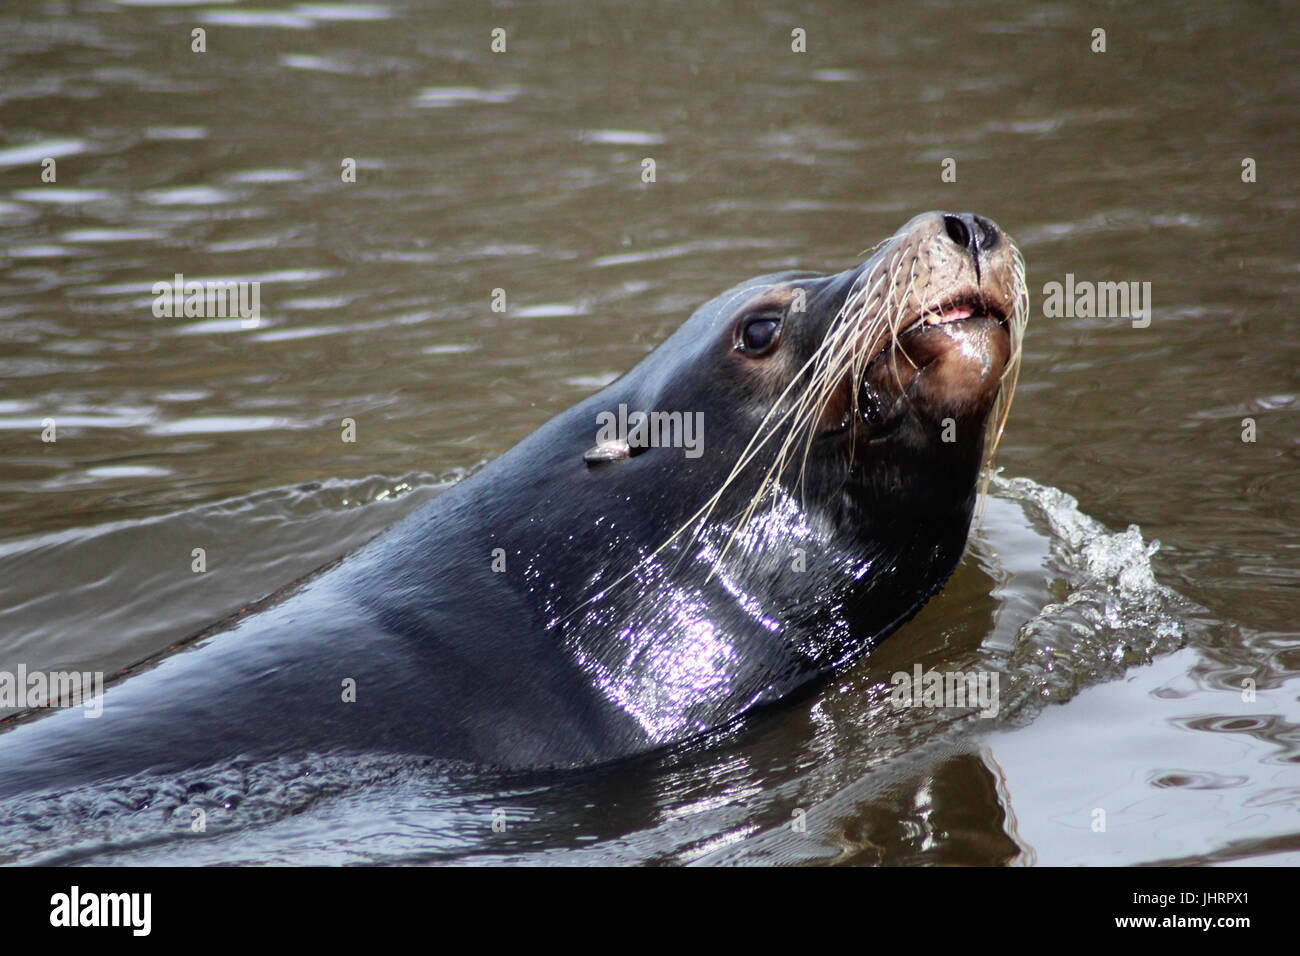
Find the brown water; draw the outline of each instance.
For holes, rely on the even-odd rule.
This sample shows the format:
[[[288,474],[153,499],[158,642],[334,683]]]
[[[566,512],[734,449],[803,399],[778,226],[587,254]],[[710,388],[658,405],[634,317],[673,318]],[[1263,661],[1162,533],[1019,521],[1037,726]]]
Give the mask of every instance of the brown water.
[[[1300,28],[1283,4],[1042,5],[687,3],[271,5],[17,1],[0,16],[0,668],[120,668],[358,543],[639,360],[705,299],[747,276],[789,267],[842,269],[917,212],[934,208],[980,211],[1014,234],[1026,256],[1034,300],[1021,383],[999,459],[1005,475],[1038,483],[996,485],[965,566],[919,619],[818,694],[665,756],[575,777],[449,780],[405,766],[310,767],[323,786],[304,815],[289,792],[253,825],[229,798],[211,804],[229,825],[204,840],[155,840],[176,823],[147,815],[14,842],[65,858],[146,862],[432,860],[982,863],[1300,862],[1300,508],[1298,177],[1300,170]],[[1005,675],[999,718],[890,710],[888,679],[919,661],[928,668],[983,667]],[[261,321],[155,318],[150,287],[175,275],[261,281]],[[1044,284],[1076,279],[1151,283],[1151,322],[1042,316]],[[250,792],[246,774],[231,770],[220,794]],[[505,806],[512,827],[495,835],[484,821]],[[791,29],[806,29],[808,53],[790,52]],[[1090,52],[1092,28],[1106,28],[1108,52]],[[190,571],[195,547],[207,549],[208,573]],[[507,52],[490,52],[493,28],[506,29]],[[341,419],[356,420],[357,442],[340,441]],[[206,29],[206,53],[191,52],[192,28]],[[1242,182],[1242,158],[1257,161],[1258,182]],[[57,182],[41,182],[44,157],[55,158]],[[643,158],[656,160],[656,182],[642,183]],[[42,420],[55,419],[57,442],[42,442]]]

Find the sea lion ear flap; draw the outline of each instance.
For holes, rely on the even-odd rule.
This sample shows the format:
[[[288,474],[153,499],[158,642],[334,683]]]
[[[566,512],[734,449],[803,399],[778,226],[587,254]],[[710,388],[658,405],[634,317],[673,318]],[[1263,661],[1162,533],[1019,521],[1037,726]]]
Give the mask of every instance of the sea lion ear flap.
[[[585,452],[583,456],[588,465],[592,465],[631,458],[631,449],[627,441],[618,439],[610,439],[599,443]]]

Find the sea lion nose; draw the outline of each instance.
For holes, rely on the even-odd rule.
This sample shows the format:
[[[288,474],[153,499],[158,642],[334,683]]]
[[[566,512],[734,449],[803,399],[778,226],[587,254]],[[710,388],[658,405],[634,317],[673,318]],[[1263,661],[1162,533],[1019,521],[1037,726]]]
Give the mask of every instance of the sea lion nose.
[[[976,257],[982,252],[987,251],[996,246],[1000,238],[999,230],[991,220],[969,213],[947,214],[943,216],[945,230],[950,240]]]

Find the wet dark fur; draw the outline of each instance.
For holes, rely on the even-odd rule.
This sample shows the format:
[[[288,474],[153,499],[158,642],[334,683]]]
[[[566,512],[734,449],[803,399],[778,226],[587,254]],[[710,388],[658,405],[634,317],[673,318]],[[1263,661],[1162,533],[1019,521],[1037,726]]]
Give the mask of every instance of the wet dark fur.
[[[971,422],[961,443],[942,446],[919,424],[903,423],[873,455],[850,454],[844,442],[814,441],[799,489],[790,489],[812,534],[806,541],[785,540],[779,523],[762,536],[762,512],[725,561],[699,560],[700,548],[724,541],[755,491],[770,452],[729,487],[701,528],[691,518],[725,478],[774,399],[771,388],[727,355],[735,310],[760,290],[785,283],[808,291],[807,313],[788,319],[786,348],[808,356],[826,334],[863,267],[825,277],[800,272],[752,280],[708,303],[637,367],[609,387],[557,416],[505,454],[351,555],[109,688],[100,719],[85,719],[78,708],[20,721],[0,737],[0,790],[8,793],[99,781],[147,770],[167,772],[233,758],[307,751],[391,751],[511,767],[587,764],[631,754],[731,721],[757,704],[776,700],[872,645],[917,611],[951,574],[964,551],[984,449],[981,422]],[[678,448],[650,448],[623,461],[589,466],[582,455],[594,442],[597,415],[622,403],[631,409],[705,412],[704,455],[691,460]],[[701,633],[701,610],[715,651],[695,686],[672,657],[675,642]],[[807,571],[791,572],[794,546],[804,547]],[[641,655],[628,659],[629,632],[645,638]],[[340,700],[346,677],[357,680],[356,703]],[[506,550],[506,572],[491,570],[496,547]],[[743,607],[737,588],[763,605]],[[684,525],[692,530],[654,553]]]

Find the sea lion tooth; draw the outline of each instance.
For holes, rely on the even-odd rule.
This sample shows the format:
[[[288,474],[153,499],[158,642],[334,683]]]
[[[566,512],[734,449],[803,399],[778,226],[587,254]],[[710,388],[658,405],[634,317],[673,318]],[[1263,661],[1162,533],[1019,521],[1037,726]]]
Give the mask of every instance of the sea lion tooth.
[[[940,310],[933,310],[927,313],[924,318],[925,324],[934,325],[964,320],[970,318],[974,315],[974,308],[969,305],[959,305]]]

